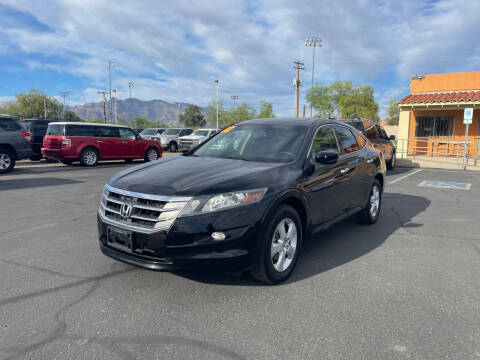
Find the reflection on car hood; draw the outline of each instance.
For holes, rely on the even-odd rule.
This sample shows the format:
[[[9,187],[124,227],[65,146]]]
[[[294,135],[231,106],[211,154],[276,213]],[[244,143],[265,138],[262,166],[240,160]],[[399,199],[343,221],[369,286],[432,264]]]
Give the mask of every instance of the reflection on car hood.
[[[111,186],[125,190],[149,194],[170,196],[175,195],[190,196],[266,187],[270,185],[273,179],[281,178],[278,173],[286,164],[263,163],[217,158],[181,156],[174,156],[156,161],[127,169],[113,176],[108,182]]]
[[[179,138],[182,140],[200,140],[205,138],[205,136],[197,135],[199,136],[195,136],[189,135],[191,136],[184,136]]]

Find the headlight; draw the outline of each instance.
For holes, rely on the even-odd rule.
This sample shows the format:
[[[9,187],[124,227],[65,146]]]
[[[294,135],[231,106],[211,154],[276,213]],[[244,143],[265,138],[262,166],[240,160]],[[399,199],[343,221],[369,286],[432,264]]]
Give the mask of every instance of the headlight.
[[[242,191],[206,196],[202,196],[196,197],[190,200],[179,215],[181,217],[195,215],[228,209],[241,206],[248,205],[260,202],[264,196],[268,188],[261,188],[263,189],[258,189]]]

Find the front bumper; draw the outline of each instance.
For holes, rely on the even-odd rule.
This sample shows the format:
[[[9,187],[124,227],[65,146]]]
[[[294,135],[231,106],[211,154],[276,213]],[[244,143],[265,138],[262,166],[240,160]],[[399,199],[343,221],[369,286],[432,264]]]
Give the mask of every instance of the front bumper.
[[[178,218],[170,229],[149,234],[134,231],[131,249],[127,250],[119,249],[107,241],[107,230],[110,225],[98,215],[97,220],[101,252],[107,256],[126,263],[152,270],[194,270],[232,272],[251,268],[258,253],[259,247],[260,220],[263,213],[263,206],[246,206],[246,207],[215,213],[182,218]],[[222,231],[228,236],[222,241],[215,241],[210,236],[213,231]]]
[[[197,144],[184,144],[180,143],[179,146],[179,150],[182,151],[190,151],[193,147],[199,145]]]

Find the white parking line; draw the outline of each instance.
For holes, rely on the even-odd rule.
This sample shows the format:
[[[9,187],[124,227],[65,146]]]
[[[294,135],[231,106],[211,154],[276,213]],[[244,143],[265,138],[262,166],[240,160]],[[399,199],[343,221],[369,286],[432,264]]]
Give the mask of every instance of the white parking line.
[[[408,177],[417,173],[423,170],[421,169],[417,169],[419,170],[414,171],[394,180],[390,182],[389,183],[389,184],[393,184]]]

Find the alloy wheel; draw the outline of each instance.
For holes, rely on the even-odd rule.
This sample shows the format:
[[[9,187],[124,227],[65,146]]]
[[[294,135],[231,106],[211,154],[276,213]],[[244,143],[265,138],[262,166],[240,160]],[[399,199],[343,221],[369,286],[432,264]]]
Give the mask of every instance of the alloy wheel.
[[[370,197],[370,217],[375,218],[378,212],[380,203],[380,191],[377,185],[372,186],[372,191]]]
[[[11,157],[6,154],[0,154],[0,169],[4,170],[9,168],[11,165]]]
[[[274,269],[279,272],[282,272],[288,269],[294,258],[297,246],[297,229],[294,221],[289,218],[284,218],[278,224],[274,232],[271,244],[271,259]]]
[[[86,152],[85,152],[84,156],[84,160],[86,164],[90,166],[94,165],[97,161],[97,155],[94,151],[90,150]]]
[[[158,159],[158,154],[156,150],[152,149],[150,149],[147,154],[147,158],[149,161],[153,161]]]

